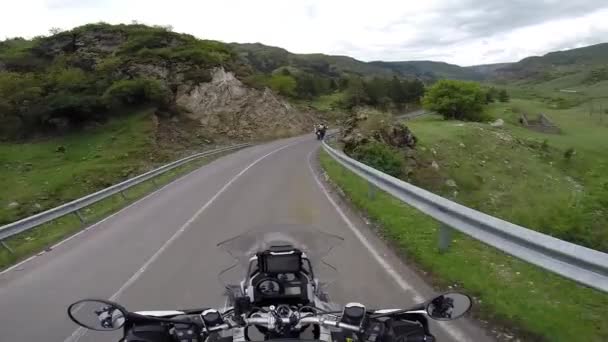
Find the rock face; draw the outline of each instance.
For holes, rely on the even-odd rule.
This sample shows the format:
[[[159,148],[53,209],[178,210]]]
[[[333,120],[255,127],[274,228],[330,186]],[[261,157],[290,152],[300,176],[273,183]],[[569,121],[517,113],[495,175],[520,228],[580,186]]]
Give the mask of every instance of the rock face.
[[[394,122],[391,120],[382,120],[376,129],[369,130],[362,127],[362,124],[370,118],[365,114],[357,114],[346,120],[340,139],[344,146],[343,150],[348,154],[352,152],[357,146],[373,141],[377,141],[402,150],[414,149],[416,145],[417,139],[405,124],[398,122]]]
[[[311,131],[315,120],[311,113],[302,113],[272,93],[269,89],[259,90],[247,87],[230,72],[226,71],[222,68],[216,68],[211,72],[212,78],[211,82],[201,83],[195,85],[183,84],[178,87],[175,97],[175,102],[190,118],[198,120],[203,128],[233,138],[248,138],[286,136]]]

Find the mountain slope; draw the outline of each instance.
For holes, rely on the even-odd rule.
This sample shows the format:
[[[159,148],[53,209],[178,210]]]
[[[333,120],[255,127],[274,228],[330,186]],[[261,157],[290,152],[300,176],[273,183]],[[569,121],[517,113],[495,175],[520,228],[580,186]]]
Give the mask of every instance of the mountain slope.
[[[288,67],[325,76],[336,77],[343,75],[357,75],[365,77],[390,77],[394,76],[410,78],[418,78],[429,80],[444,78],[465,79],[482,79],[483,75],[475,70],[461,67],[456,65],[441,62],[425,61],[383,62],[384,61],[365,62],[346,56],[339,56],[320,54],[294,54],[284,49],[265,45],[259,43],[249,44],[232,43],[231,45],[243,60],[250,64],[260,72],[272,72],[283,67]]]
[[[460,67],[460,66],[443,62],[427,61],[413,61],[391,62],[374,61],[374,62],[369,63],[378,66],[390,69],[402,75],[410,75],[422,78],[437,79],[443,79],[480,80],[484,78],[483,74],[472,68]]]
[[[119,109],[140,106],[156,107],[158,114],[165,117],[186,116],[198,119],[204,117],[221,123],[225,106],[215,101],[211,106],[204,103],[226,96],[223,92],[230,89],[212,86],[209,98],[201,99],[196,106],[189,106],[186,114],[176,101],[177,93],[182,97],[194,92],[200,84],[209,84],[216,74],[244,77],[252,72],[252,66],[243,62],[228,44],[216,41],[198,39],[190,35],[172,32],[166,28],[141,25],[113,25],[96,22],[50,36],[28,40],[17,38],[0,42],[0,139],[16,139],[75,130],[92,123],[108,121]],[[263,95],[265,102],[248,101],[246,107],[232,106],[229,113],[236,117],[245,115],[250,118],[247,130],[232,132],[231,138],[254,138],[262,134],[269,138],[275,133],[258,122],[275,122],[276,132],[291,133],[308,131],[313,119],[308,115],[292,120],[298,111],[270,91]],[[201,122],[199,129],[203,135],[226,134],[224,130]],[[257,98],[260,91],[246,86],[238,87],[243,98]],[[264,120],[255,116],[264,113]],[[227,96],[237,103],[238,98]]]
[[[518,62],[514,63],[509,63],[498,68],[490,68],[490,77],[502,80],[523,80],[546,81],[573,74],[583,74],[591,76],[593,71],[608,64],[608,43],[604,43],[575,49],[561,51],[551,52],[542,56],[533,56],[525,58]],[[477,70],[482,71],[478,65]]]

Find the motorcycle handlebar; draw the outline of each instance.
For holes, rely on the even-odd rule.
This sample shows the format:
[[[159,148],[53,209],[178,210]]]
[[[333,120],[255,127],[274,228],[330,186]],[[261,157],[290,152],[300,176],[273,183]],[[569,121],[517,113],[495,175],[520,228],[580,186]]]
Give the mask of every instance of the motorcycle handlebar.
[[[316,324],[331,327],[335,327],[353,331],[356,332],[361,332],[362,330],[360,327],[338,321],[327,319],[323,317],[313,316],[315,317],[305,317],[298,320],[297,324],[301,325],[308,324]],[[276,325],[279,318],[272,317],[253,317],[251,318],[246,318],[245,322],[247,326],[252,325],[260,325],[268,327],[272,327]],[[231,329],[233,326],[226,324],[219,325],[215,327],[211,327],[206,329],[208,332],[212,332]],[[282,324],[292,324],[293,322],[288,318],[280,318]]]

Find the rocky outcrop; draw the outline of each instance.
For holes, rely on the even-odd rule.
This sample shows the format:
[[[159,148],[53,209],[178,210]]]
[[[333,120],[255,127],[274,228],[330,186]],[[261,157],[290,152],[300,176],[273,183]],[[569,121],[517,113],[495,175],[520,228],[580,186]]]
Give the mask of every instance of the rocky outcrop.
[[[231,73],[221,68],[217,68],[212,71],[212,81],[195,85],[185,84],[178,86],[175,97],[175,101],[178,106],[188,117],[198,120],[204,129],[233,138],[251,138],[286,136],[310,131],[315,121],[313,113],[304,113],[295,109],[289,104],[278,97],[270,89],[260,90],[251,88],[246,86]]]
[[[346,120],[340,139],[344,146],[343,150],[348,154],[358,147],[371,141],[377,141],[402,150],[414,149],[416,145],[417,139],[406,125],[401,122],[395,122],[390,119],[382,119],[374,118],[378,123],[371,125],[373,128],[366,127],[365,123],[369,120],[369,115],[364,113],[359,113]]]

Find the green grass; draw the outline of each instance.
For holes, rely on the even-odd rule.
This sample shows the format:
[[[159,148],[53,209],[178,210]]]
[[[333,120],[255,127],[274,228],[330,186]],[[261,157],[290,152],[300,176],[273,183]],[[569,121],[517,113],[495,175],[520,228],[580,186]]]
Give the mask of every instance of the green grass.
[[[419,139],[416,170],[410,180],[415,184],[465,205],[529,228],[579,244],[603,251],[608,251],[608,125],[599,124],[597,117],[590,118],[583,107],[565,110],[550,110],[541,102],[526,100],[514,100],[510,103],[491,105],[489,112],[495,117],[503,118],[506,122],[504,127],[495,129],[486,124],[467,123],[443,120],[437,117],[431,116],[409,121],[408,125]],[[519,111],[535,115],[542,112],[549,116],[562,130],[562,134],[545,134],[532,131],[518,126]],[[568,149],[575,149],[575,155],[569,160],[563,156]],[[452,188],[445,184],[448,179],[454,180],[458,187]],[[439,171],[430,167],[433,160],[439,165]]]
[[[138,174],[152,166],[149,159],[153,148],[152,136],[153,124],[149,111],[143,111],[136,114],[114,119],[100,127],[42,141],[23,143],[0,143],[0,160],[2,160],[2,177],[0,177],[0,224],[5,224],[47,209],[113,184],[119,180]],[[8,207],[13,202],[18,202],[18,207]],[[61,147],[65,148],[65,153],[56,151]]]
[[[323,95],[318,97],[311,102],[311,106],[316,109],[320,111],[329,112],[338,109],[340,101],[344,100],[345,92],[337,92],[327,95]]]
[[[432,275],[436,285],[444,289],[448,286],[457,287],[476,297],[476,314],[484,318],[519,331],[519,335],[532,340],[542,339],[550,341],[608,341],[608,324],[605,319],[608,297],[603,293],[584,287],[509,256],[456,232],[447,253],[439,254],[437,246],[438,223],[380,190],[373,201],[368,198],[367,183],[349,171],[345,170],[323,151],[320,157],[322,165],[330,177],[345,193],[356,207],[361,209],[380,225],[383,234],[393,241],[398,249]]]
[[[1,143],[0,148],[0,159],[2,163],[2,176],[0,180],[0,225],[12,222],[83,196],[142,173],[178,157],[180,151],[172,150],[171,146],[157,146],[154,140],[154,124],[150,110],[143,110],[137,113],[118,117],[98,127],[60,137],[50,138],[42,141],[23,143]],[[69,215],[5,240],[8,245],[16,253],[12,254],[4,248],[0,248],[0,270],[24,258],[40,251],[83,228],[82,224],[75,215]],[[80,211],[89,223],[97,221],[154,190],[156,186],[151,180],[124,191],[126,200],[119,195],[113,196]],[[218,154],[189,163],[155,178],[156,185],[165,184],[223,154]],[[66,152],[58,152],[58,147],[63,147]],[[18,207],[9,206],[13,202],[18,202]]]

